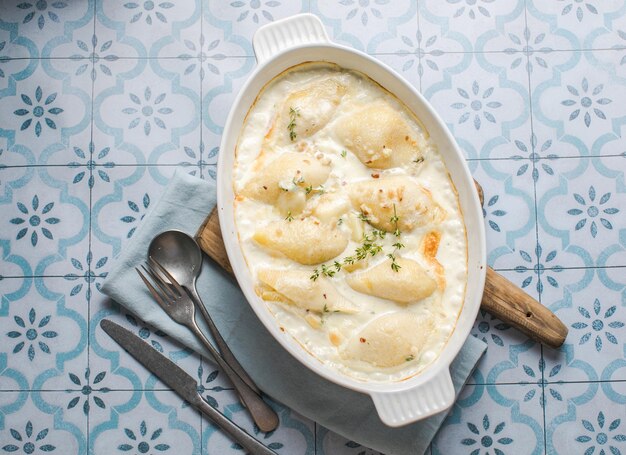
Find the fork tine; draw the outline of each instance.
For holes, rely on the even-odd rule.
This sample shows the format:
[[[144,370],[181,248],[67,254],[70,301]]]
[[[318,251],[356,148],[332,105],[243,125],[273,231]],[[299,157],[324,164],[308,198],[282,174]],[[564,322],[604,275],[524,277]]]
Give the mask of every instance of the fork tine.
[[[159,274],[150,264],[146,263],[146,266],[142,265],[142,267],[147,274],[151,277],[153,281],[158,287],[161,291],[165,298],[169,301],[175,300],[178,297],[172,288],[170,284],[166,283],[163,279]]]
[[[154,298],[155,300],[164,311],[167,311],[167,303],[163,300],[161,296],[158,292],[140,270],[135,266],[136,273],[137,272],[148,289]]]
[[[155,259],[149,256],[149,260],[153,262],[159,269],[159,271],[163,273],[170,282],[182,296],[185,292],[183,288],[169,272]]]

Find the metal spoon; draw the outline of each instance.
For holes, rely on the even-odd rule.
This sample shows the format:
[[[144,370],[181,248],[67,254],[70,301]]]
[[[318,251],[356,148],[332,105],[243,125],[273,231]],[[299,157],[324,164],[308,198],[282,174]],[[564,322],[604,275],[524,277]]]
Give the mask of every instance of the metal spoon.
[[[249,387],[260,395],[260,390],[239,363],[218,330],[198,294],[196,286],[196,280],[200,273],[202,264],[202,251],[194,239],[183,231],[169,230],[158,234],[151,242],[148,249],[148,256],[157,260],[173,277],[181,286],[185,287],[196,304],[206,321],[210,331],[224,359]]]

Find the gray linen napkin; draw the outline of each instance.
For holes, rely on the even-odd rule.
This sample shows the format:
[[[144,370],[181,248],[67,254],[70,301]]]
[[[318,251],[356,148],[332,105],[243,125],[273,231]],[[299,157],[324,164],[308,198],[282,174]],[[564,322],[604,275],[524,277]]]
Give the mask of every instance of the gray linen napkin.
[[[399,428],[389,428],[381,422],[369,396],[343,388],[324,379],[302,365],[278,344],[254,314],[234,280],[207,257],[197,284],[199,293],[223,336],[237,358],[259,387],[271,397],[329,429],[351,440],[389,455],[420,455],[424,453],[445,418],[444,412],[422,421]],[[216,199],[215,188],[207,182],[177,170],[158,202],[143,220],[141,225],[116,259],[103,286],[102,291],[142,319],[167,333],[173,338],[210,359],[205,350],[189,330],[171,320],[152,299],[133,268],[145,260],[149,243],[158,233],[170,229],[178,229],[193,235],[214,206]],[[452,378],[457,396],[487,347],[482,341],[470,336],[451,366]]]

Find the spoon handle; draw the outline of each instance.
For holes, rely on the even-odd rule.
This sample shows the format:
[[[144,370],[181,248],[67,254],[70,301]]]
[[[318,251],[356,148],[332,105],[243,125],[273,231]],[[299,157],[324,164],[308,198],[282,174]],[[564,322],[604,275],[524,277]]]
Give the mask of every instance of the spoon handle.
[[[209,350],[218,364],[231,381],[244,406],[247,408],[254,421],[261,431],[266,432],[272,431],[276,429],[279,422],[278,417],[274,410],[254,391],[253,391],[219,354],[197,325],[194,319],[187,325]]]
[[[238,361],[230,349],[217,328],[198,294],[194,283],[190,293],[194,302],[204,318],[207,324],[213,338],[223,358],[226,362],[248,386],[258,394],[262,394],[260,390],[249,376],[245,370]]]

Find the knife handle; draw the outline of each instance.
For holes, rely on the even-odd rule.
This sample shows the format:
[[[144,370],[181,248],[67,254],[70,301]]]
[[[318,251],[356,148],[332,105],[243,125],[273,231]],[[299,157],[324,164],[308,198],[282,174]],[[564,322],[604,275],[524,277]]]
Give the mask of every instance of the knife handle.
[[[243,446],[250,455],[278,455],[275,451],[271,450],[225,416],[206,402],[200,395],[197,395],[197,399],[191,404],[225,432],[231,436],[233,440]]]

